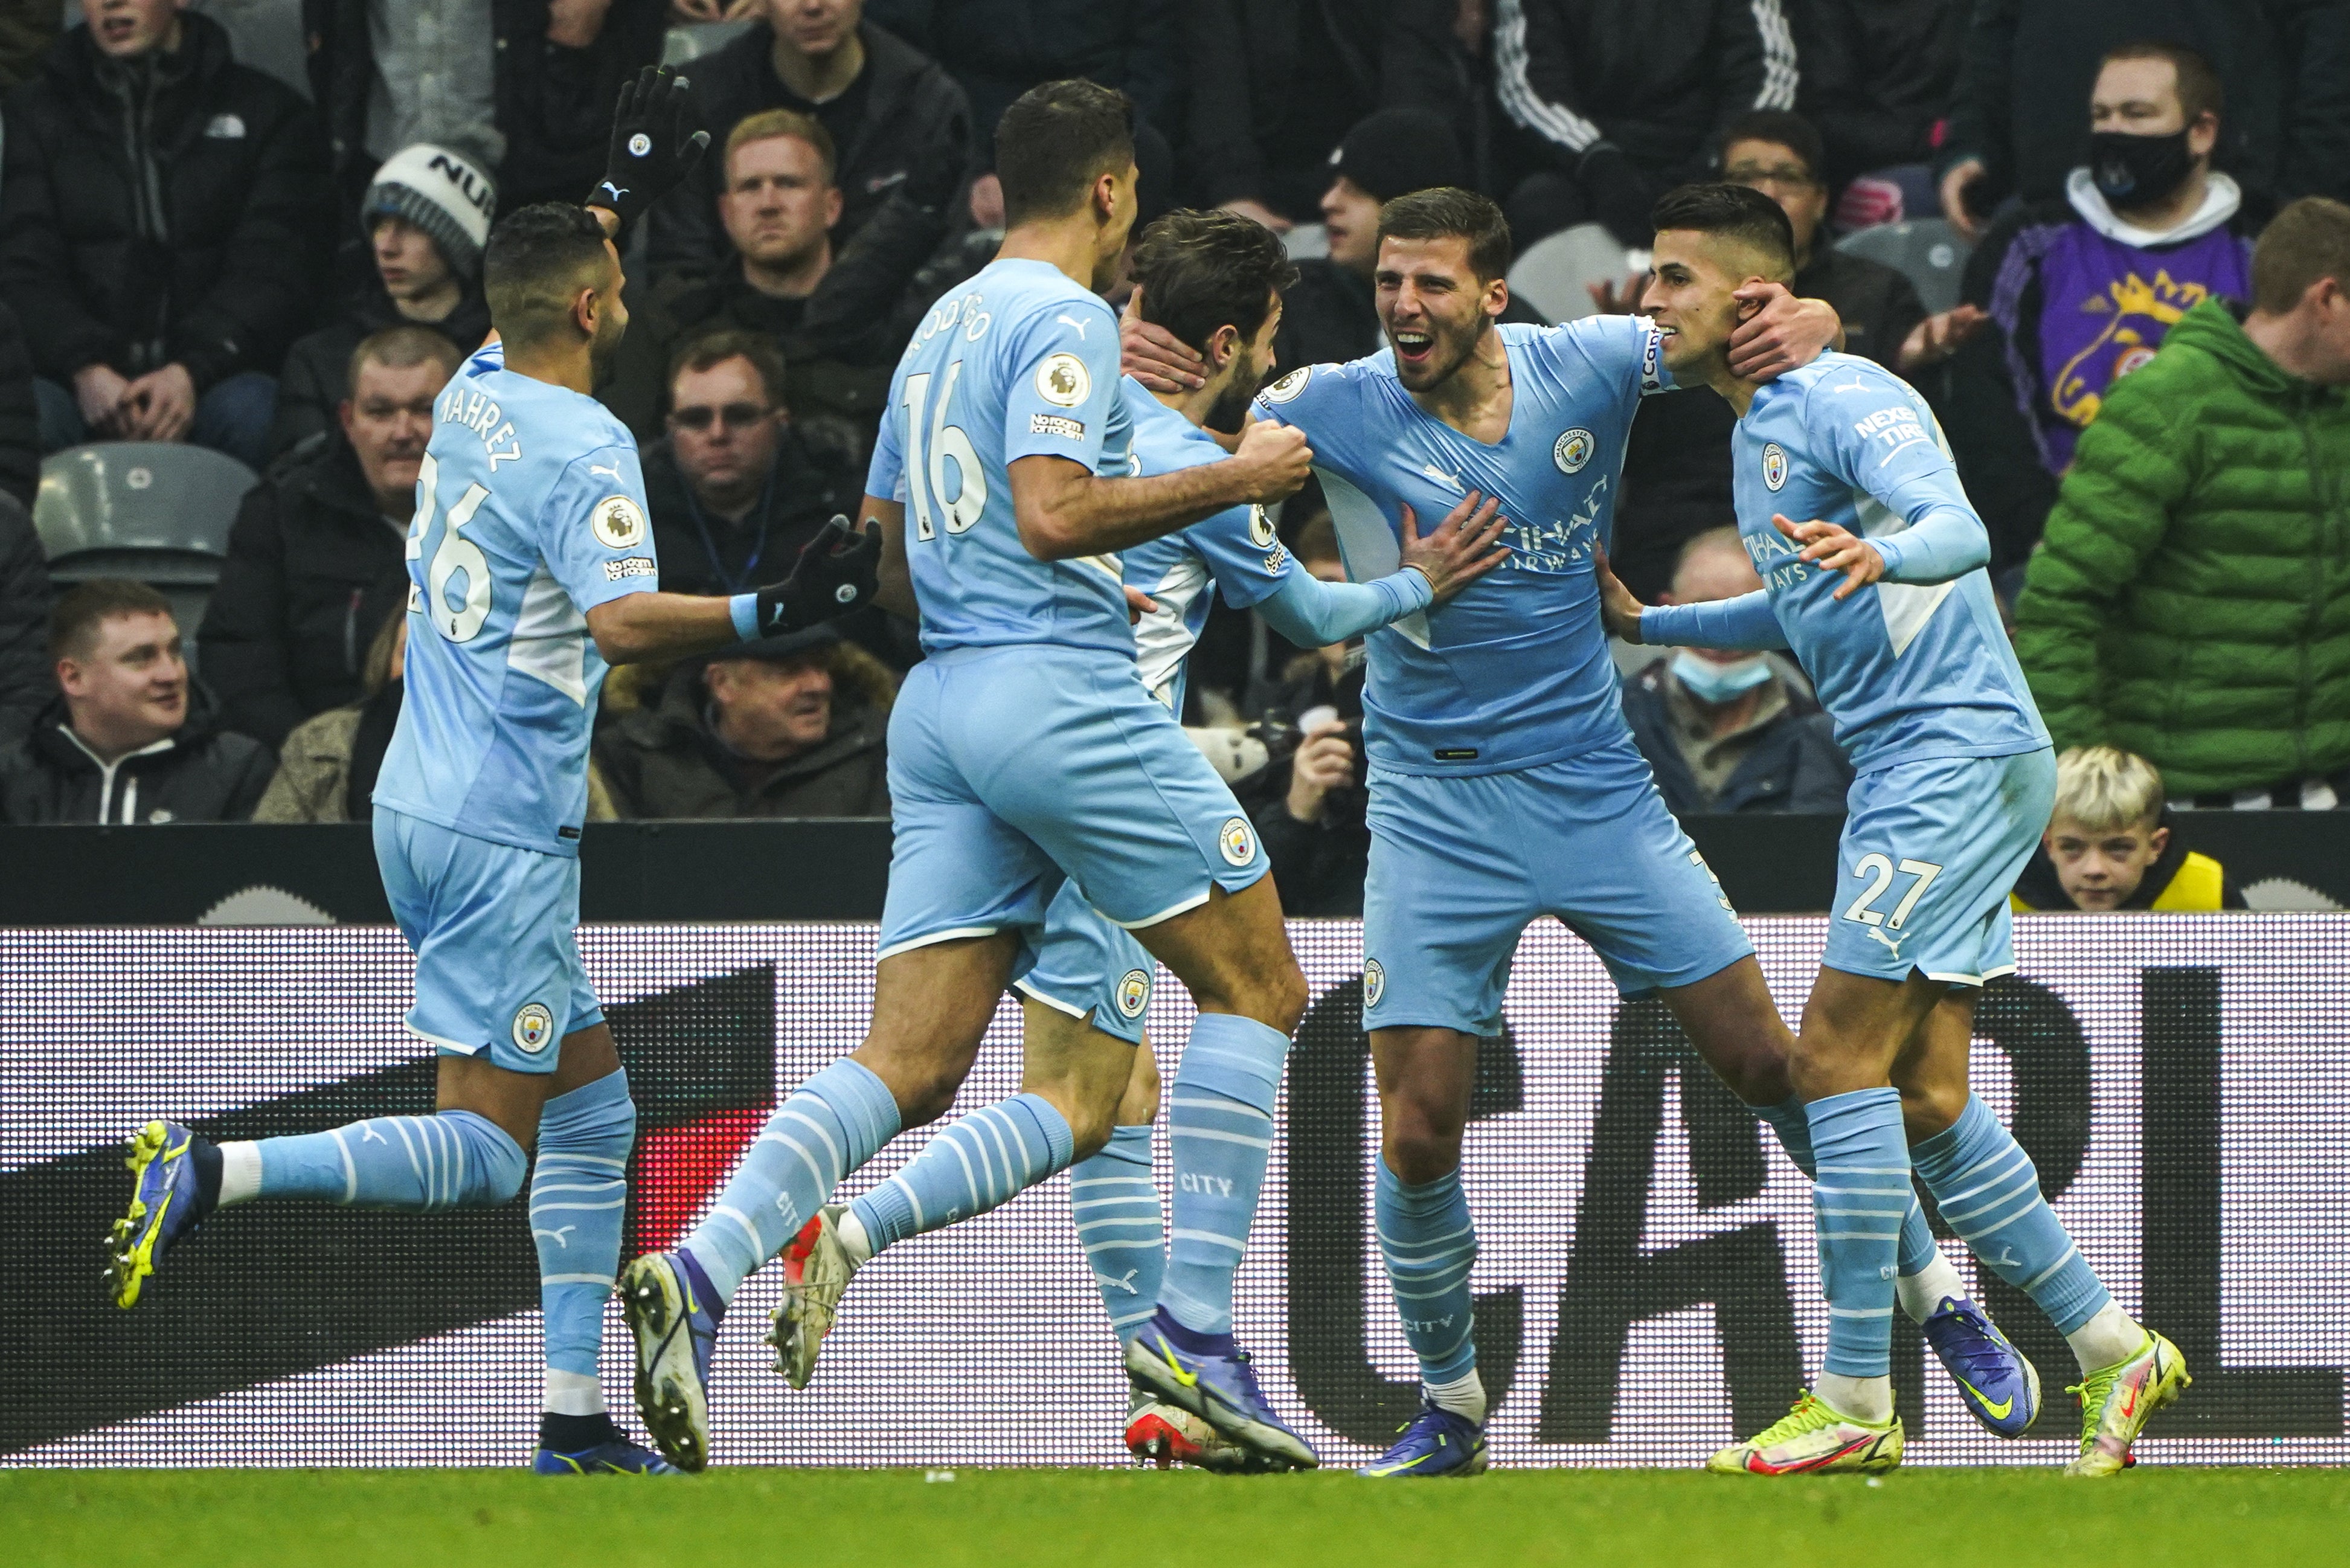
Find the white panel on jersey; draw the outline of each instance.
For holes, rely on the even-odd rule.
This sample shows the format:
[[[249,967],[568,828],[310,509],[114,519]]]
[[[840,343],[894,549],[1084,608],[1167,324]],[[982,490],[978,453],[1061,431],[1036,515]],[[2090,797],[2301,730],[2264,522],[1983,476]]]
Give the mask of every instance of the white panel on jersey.
[[[588,697],[584,669],[587,623],[562,587],[541,563],[527,585],[511,635],[507,663],[509,669],[546,683],[584,707]]]
[[[1929,586],[1881,582],[1874,586],[1894,657],[1898,659],[1929,622],[1933,614],[1956,586],[1955,580]],[[1907,521],[1865,490],[1852,491],[1859,534],[1866,538],[1880,537],[1907,529]]]
[[[1375,502],[1340,475],[1318,465],[1314,469],[1321,483],[1349,580],[1361,584],[1389,574],[1400,567],[1400,545],[1397,535]],[[1416,611],[1390,624],[1391,628],[1425,650],[1432,646],[1425,611]]]
[[[1211,580],[1201,557],[1186,551],[1158,583],[1150,585],[1145,590],[1161,607],[1135,624],[1138,665],[1144,686],[1164,704],[1172,697],[1171,683],[1196,642],[1189,624],[1191,607]]]

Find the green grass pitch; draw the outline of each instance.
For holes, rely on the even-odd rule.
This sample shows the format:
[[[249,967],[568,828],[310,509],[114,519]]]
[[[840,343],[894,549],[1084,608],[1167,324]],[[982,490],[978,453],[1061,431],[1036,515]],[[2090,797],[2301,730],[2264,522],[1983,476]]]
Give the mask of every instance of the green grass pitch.
[[[1879,1562],[1892,1568],[2121,1568],[2175,1563],[2213,1568],[2350,1563],[2350,1473],[2323,1470],[2145,1469],[2105,1483],[2071,1482],[2046,1470],[1908,1470],[1872,1485],[1856,1477],[1772,1482],[1659,1471],[1512,1471],[1464,1482],[1371,1484],[1346,1473],[1227,1480],[1190,1472],[733,1469],[691,1479],[546,1480],[504,1471],[16,1471],[0,1475],[0,1556],[17,1568],[128,1564],[173,1568],[606,1568],[646,1563],[671,1568],[828,1568],[868,1563],[921,1568],[1162,1565],[1166,1568],[1267,1568],[1278,1564],[1632,1563],[1670,1568]]]

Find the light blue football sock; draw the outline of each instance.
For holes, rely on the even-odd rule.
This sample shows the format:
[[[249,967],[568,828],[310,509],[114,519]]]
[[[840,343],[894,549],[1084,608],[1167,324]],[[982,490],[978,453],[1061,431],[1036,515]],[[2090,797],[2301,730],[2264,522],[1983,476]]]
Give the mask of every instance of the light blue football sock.
[[[1170,1258],[1159,1299],[1177,1322],[1198,1334],[1230,1334],[1234,1277],[1244,1251],[1272,1141],[1274,1108],[1290,1041],[1272,1027],[1237,1014],[1201,1013],[1180,1059],[1169,1114],[1175,1174]]]
[[[1380,1158],[1376,1166],[1375,1218],[1380,1249],[1408,1343],[1419,1360],[1423,1382],[1431,1386],[1452,1383],[1468,1374],[1476,1362],[1471,1273],[1479,1247],[1458,1168],[1431,1182],[1407,1187]]]
[[[845,1057],[815,1074],[778,1107],[741,1160],[709,1217],[681,1243],[723,1303],[730,1301],[743,1279],[781,1251],[827,1200],[841,1179],[872,1158],[901,1127],[899,1110],[886,1084],[862,1064]]]
[[[1072,1168],[1070,1199],[1073,1220],[1113,1331],[1123,1343],[1130,1342],[1154,1314],[1166,1268],[1163,1210],[1153,1170],[1153,1127],[1146,1125],[1115,1127],[1106,1147]]]
[[[1918,1171],[1934,1195],[1941,1213],[1980,1261],[2002,1279],[2029,1294],[2063,1334],[2070,1334],[2095,1315],[2111,1298],[2043,1199],[2033,1162],[1980,1097],[1972,1096],[1953,1127],[1918,1145],[1912,1154]]]
[[[604,1408],[598,1372],[606,1307],[619,1261],[627,1202],[627,1167],[636,1131],[636,1113],[624,1069],[546,1101],[541,1114],[530,1198],[530,1221],[540,1269],[547,1386],[545,1409],[563,1415],[591,1416]]]
[[[1024,1092],[976,1110],[952,1122],[930,1139],[911,1161],[850,1205],[875,1254],[907,1237],[935,1231],[994,1208],[1067,1167],[1074,1154],[1074,1134],[1061,1113],[1042,1096]]]
[[[1830,1314],[1825,1371],[1844,1377],[1875,1378],[1889,1376],[1891,1318],[1896,1306],[1896,1266],[1904,1216],[1914,1199],[1898,1092],[1888,1086],[1846,1093],[1814,1101],[1808,1107],[1808,1127],[1815,1156],[1814,1209],[1823,1286]]]
[[[1806,1106],[1799,1098],[1793,1096],[1774,1106],[1748,1107],[1773,1127],[1789,1158],[1808,1179],[1815,1175]],[[1939,1252],[1922,1208],[1913,1190],[1899,1238],[1896,1272],[1905,1280],[1922,1272],[1933,1263]]]
[[[318,1133],[259,1139],[260,1197],[318,1199],[348,1206],[421,1212],[503,1203],[520,1191],[528,1160],[521,1147],[497,1125],[472,1111],[450,1110],[434,1115],[378,1117]]]

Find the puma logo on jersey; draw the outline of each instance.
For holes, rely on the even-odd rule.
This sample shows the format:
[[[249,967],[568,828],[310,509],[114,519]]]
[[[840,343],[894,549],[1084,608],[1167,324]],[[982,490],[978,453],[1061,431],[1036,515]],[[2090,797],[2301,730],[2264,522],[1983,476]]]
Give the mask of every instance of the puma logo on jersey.
[[[599,474],[610,477],[617,482],[622,477],[620,472],[617,468],[603,465],[590,464],[588,472],[592,475]]]
[[[1887,936],[1880,928],[1874,926],[1866,927],[1869,935],[1890,950],[1893,957],[1898,961],[1900,958],[1900,942]]]
[[[1462,493],[1461,483],[1457,475],[1446,472],[1432,463],[1424,463],[1421,472],[1424,476],[1456,493]]]
[[[1062,314],[1055,318],[1058,323],[1070,325],[1076,331],[1082,342],[1088,322]]]

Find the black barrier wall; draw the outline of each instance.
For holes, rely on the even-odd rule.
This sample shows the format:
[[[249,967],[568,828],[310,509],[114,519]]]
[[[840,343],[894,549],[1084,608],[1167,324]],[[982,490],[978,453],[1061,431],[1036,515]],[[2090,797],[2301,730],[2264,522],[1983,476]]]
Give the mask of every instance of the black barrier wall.
[[[0,932],[0,1235],[13,1264],[0,1278],[0,1463],[155,1464],[516,1463],[527,1454],[538,1396],[535,1262],[522,1208],[423,1218],[260,1204],[222,1213],[123,1314],[99,1293],[99,1240],[127,1189],[112,1140],[151,1114],[189,1117],[213,1136],[255,1137],[431,1105],[430,1059],[399,1028],[409,969],[396,935],[380,929]],[[1981,1010],[1977,1086],[2015,1126],[2059,1214],[2116,1295],[2181,1345],[2197,1384],[2138,1449],[2147,1462],[2342,1461],[2350,1307],[2350,915],[2026,919],[2021,979],[1995,984]],[[1704,1072],[1660,1006],[1620,1002],[1587,950],[1554,925],[1528,934],[1508,994],[1509,1030],[1481,1051],[1466,1179],[1481,1233],[1476,1324],[1499,1463],[1686,1464],[1783,1410],[1825,1343],[1806,1186],[1760,1126]],[[1068,1227],[1065,1178],[991,1215],[891,1251],[859,1276],[811,1388],[789,1392],[760,1354],[774,1284],[755,1278],[727,1321],[716,1367],[720,1463],[1096,1464],[1121,1459],[1122,1378],[1093,1283]],[[858,1038],[871,995],[869,927],[590,928],[582,941],[641,1106],[629,1231],[631,1248],[664,1245],[698,1217],[776,1096]],[[1292,1062],[1263,1204],[1240,1283],[1240,1331],[1274,1397],[1338,1463],[1373,1452],[1413,1406],[1412,1363],[1395,1325],[1367,1214],[1377,1118],[1359,1017],[1360,931],[1350,922],[1297,922],[1291,932],[1315,994]],[[2071,1359],[2027,1300],[1985,1276],[1980,1293],[2043,1373],[2051,1406],[2033,1438],[2002,1445],[1975,1429],[1908,1328],[1897,1335],[1896,1381],[1915,1462],[2059,1463],[2069,1449]],[[1815,970],[1825,920],[1749,920],[1779,1003],[1793,1017]],[[1017,1012],[1004,1009],[960,1108],[1016,1087]],[[1166,1077],[1190,1018],[1171,982],[1150,1017]],[[608,1340],[608,1396],[625,1411],[627,1355],[615,1314]],[[914,1134],[847,1184],[858,1191],[919,1147]]]

